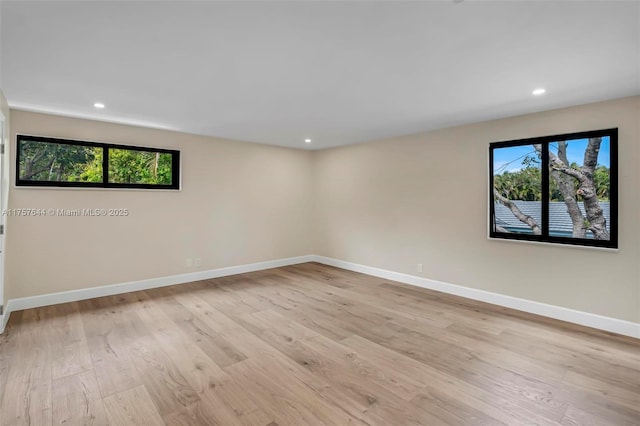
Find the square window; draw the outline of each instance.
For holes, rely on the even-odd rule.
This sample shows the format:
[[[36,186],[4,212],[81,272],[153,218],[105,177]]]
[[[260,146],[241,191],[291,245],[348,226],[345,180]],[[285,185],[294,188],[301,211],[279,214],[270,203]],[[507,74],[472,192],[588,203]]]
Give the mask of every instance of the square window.
[[[617,129],[602,130],[495,143],[490,144],[490,238],[524,240],[612,248],[618,248],[617,234]]]

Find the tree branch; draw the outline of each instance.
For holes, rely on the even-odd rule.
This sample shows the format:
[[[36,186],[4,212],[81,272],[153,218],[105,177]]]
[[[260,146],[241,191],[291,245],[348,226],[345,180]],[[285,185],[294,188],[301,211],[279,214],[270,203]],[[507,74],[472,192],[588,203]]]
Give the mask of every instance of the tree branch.
[[[45,171],[49,170],[53,163],[52,159],[49,163],[42,168],[38,170],[34,171],[30,171],[26,172],[24,176],[20,179],[26,180],[29,180],[34,176]]]
[[[610,240],[610,235],[606,228],[606,221],[601,207],[597,198],[597,190],[595,186],[593,177],[594,171],[597,165],[597,159],[601,143],[601,138],[590,138],[586,149],[585,149],[583,170],[584,180],[580,182],[577,194],[583,196],[586,215],[589,222],[589,228],[593,233],[596,240]]]
[[[510,233],[510,231],[509,231],[503,227],[499,225],[495,225],[495,231],[502,233]]]
[[[556,170],[552,170],[550,174],[555,181],[561,193],[569,215],[572,221],[572,226],[573,230],[572,235],[575,238],[585,238],[586,234],[586,230],[584,217],[578,205],[574,184],[574,178],[568,175],[562,173]],[[566,141],[558,141],[558,158],[566,165],[570,164],[567,157],[567,145]]]
[[[553,170],[557,170],[565,174],[573,177],[581,182],[585,178],[584,174],[580,171],[572,168],[552,152],[549,149],[549,158],[550,166]],[[541,145],[539,144],[533,146],[540,153],[542,153]]]
[[[540,227],[531,216],[524,214],[514,203],[503,196],[494,188],[494,195],[499,202],[509,208],[516,218],[522,222],[526,224],[531,228],[534,235],[541,235],[541,229]]]
[[[590,138],[584,155],[584,163],[582,169],[585,174],[592,176],[594,172],[597,165],[597,160],[599,152],[601,142],[601,138]]]
[[[588,229],[593,232],[595,239],[600,240],[610,240],[610,235],[606,228],[606,221],[597,198],[597,191],[594,182],[593,176],[597,163],[597,159],[601,143],[601,138],[590,138],[584,156],[583,167],[579,170],[569,167],[566,155],[566,141],[559,142],[559,155],[564,158],[564,161],[549,150],[549,156],[550,166],[552,170],[574,178],[579,182],[578,190],[574,193],[583,197],[586,216],[589,223]],[[577,222],[578,216],[571,213],[571,201],[567,202],[568,196],[563,193],[574,227],[574,236],[580,236],[583,231],[577,229],[578,227],[585,229],[584,223],[578,226]],[[541,152],[541,145],[533,145],[538,152]],[[571,189],[571,198],[575,200],[573,193],[573,189]],[[558,181],[559,187],[562,191],[560,181]]]

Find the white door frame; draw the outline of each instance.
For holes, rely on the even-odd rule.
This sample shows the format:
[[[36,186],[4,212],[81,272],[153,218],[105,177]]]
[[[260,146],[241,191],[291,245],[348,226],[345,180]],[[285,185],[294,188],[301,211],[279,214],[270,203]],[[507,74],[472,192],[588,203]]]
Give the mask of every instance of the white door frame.
[[[5,192],[5,188],[4,175],[6,171],[4,167],[7,167],[6,157],[8,137],[6,123],[6,118],[0,110],[0,142],[2,150],[0,154],[0,212],[6,209],[5,200],[7,200]],[[5,219],[6,215],[0,213],[0,227],[2,228],[2,232],[0,232],[0,322],[3,322],[6,309],[4,305],[4,280],[5,238],[6,228]],[[0,333],[2,331],[4,323],[0,323]]]

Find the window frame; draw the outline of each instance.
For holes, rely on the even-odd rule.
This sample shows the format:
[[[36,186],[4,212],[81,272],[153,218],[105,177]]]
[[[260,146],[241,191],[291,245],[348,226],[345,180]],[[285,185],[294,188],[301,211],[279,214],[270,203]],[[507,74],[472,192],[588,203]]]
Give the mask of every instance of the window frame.
[[[17,134],[16,139],[16,162],[15,183],[16,187],[78,188],[139,189],[166,190],[180,190],[180,151],[178,150],[106,143],[78,140]],[[68,145],[103,148],[102,174],[103,182],[98,182],[39,181],[20,179],[20,166],[21,154],[20,144],[24,141],[30,141],[63,145]],[[171,184],[109,183],[109,149],[119,149],[159,153],[170,154],[172,167],[171,173],[172,177]]]
[[[618,128],[578,132],[489,143],[489,238],[499,240],[512,240],[538,242],[565,245],[618,249]],[[549,151],[549,143],[578,139],[585,139],[609,136],[610,173],[609,182],[609,201],[610,211],[609,226],[610,240],[599,240],[583,238],[549,236],[549,194],[550,190]],[[541,144],[542,145],[541,172],[541,235],[496,232],[495,227],[495,201],[493,192],[494,184],[494,149]]]

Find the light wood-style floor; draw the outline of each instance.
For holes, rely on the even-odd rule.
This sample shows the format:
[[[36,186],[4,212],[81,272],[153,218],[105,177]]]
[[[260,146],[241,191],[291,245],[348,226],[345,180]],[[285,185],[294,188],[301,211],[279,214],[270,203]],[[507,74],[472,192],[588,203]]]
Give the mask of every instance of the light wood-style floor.
[[[349,424],[392,425],[640,425],[640,341],[634,340],[313,263],[13,313],[7,331],[0,338],[0,425],[130,425],[341,425]]]

